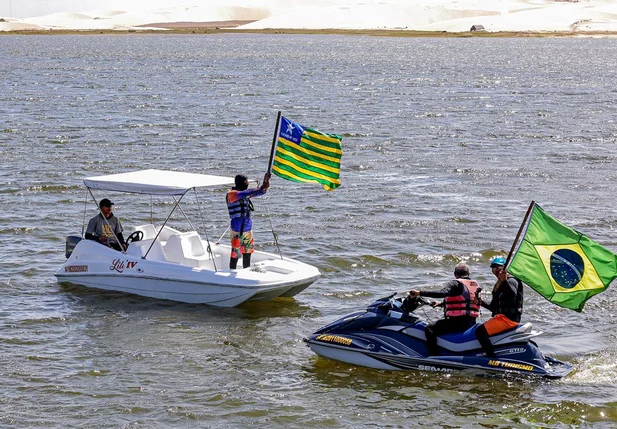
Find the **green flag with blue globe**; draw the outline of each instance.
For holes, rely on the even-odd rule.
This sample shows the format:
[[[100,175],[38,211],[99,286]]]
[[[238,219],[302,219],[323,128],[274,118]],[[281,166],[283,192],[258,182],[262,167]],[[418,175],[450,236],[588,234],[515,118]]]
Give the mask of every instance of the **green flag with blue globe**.
[[[548,300],[560,306],[581,312],[587,299],[604,291],[617,276],[617,255],[589,239],[588,237],[564,225],[548,214],[538,204],[532,203],[533,207],[523,239],[508,267],[507,271],[534,289]]]

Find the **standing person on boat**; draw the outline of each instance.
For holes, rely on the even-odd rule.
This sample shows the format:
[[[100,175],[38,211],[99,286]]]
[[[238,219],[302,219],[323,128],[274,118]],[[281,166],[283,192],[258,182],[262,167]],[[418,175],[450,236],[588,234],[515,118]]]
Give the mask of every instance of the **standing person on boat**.
[[[518,327],[521,319],[523,308],[523,283],[518,279],[508,274],[505,268],[506,260],[502,257],[497,257],[491,261],[490,267],[493,273],[498,279],[493,288],[492,293],[492,299],[489,305],[482,301],[481,305],[492,312],[492,318],[488,320],[476,329],[476,336],[485,351],[487,357],[495,357],[494,348],[489,338],[492,335],[511,329]]]
[[[126,250],[126,244],[122,233],[123,229],[119,219],[112,214],[112,207],[114,204],[108,198],[104,198],[99,202],[100,213],[98,214],[89,221],[85,234],[85,239],[96,241],[107,246],[119,251]]]
[[[226,195],[226,200],[231,221],[231,233],[230,231],[231,243],[230,269],[236,269],[238,260],[241,253],[243,258],[243,268],[248,268],[250,265],[251,255],[254,251],[254,240],[252,230],[252,224],[251,213],[254,209],[250,198],[264,195],[269,187],[270,173],[265,173],[262,185],[258,188],[248,189],[249,182],[247,177],[243,175],[236,175],[234,180],[235,185]]]
[[[412,297],[421,296],[435,298],[444,298],[444,301],[439,305],[444,307],[445,318],[436,321],[428,325],[425,331],[429,355],[436,356],[440,354],[436,336],[450,333],[463,332],[475,324],[480,310],[480,295],[481,289],[476,281],[470,278],[470,271],[468,265],[464,263],[458,263],[454,270],[454,275],[455,279],[448,281],[440,291],[425,291],[411,290],[408,294]]]

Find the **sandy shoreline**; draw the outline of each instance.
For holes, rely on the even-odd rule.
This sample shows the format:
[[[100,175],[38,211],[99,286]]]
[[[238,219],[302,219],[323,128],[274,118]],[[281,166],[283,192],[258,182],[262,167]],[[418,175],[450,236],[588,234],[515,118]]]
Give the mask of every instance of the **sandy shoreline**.
[[[237,27],[253,21],[244,21],[234,20],[232,21],[189,22],[154,23],[142,25],[143,29],[116,30],[108,29],[87,30],[47,29],[0,31],[0,36],[13,35],[97,35],[101,34],[114,35],[154,34],[158,35],[187,34],[212,34],[235,33],[260,34],[303,34],[326,35],[355,35],[385,37],[495,37],[617,37],[617,31],[569,31],[565,32],[553,31],[524,31],[500,32],[472,31],[462,32],[399,30],[383,30],[361,29],[356,30],[344,29],[289,29],[283,28],[261,29],[238,29]]]

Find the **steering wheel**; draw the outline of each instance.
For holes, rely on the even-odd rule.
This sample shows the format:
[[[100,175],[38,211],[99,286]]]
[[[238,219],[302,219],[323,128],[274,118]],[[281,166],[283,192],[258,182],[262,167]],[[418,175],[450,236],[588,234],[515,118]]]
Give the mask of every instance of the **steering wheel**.
[[[142,231],[138,230],[130,234],[126,240],[126,245],[130,244],[131,242],[140,241],[143,239],[144,235],[144,234]]]

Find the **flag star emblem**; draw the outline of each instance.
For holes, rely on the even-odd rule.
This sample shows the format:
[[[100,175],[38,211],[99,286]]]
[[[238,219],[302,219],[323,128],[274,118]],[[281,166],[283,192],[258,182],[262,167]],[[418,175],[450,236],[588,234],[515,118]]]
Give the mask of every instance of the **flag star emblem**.
[[[290,121],[287,125],[287,132],[288,134],[292,134],[293,135],[294,126],[293,125]]]

